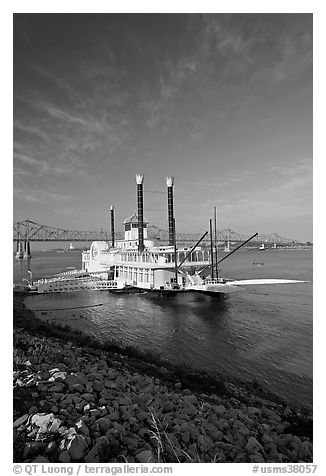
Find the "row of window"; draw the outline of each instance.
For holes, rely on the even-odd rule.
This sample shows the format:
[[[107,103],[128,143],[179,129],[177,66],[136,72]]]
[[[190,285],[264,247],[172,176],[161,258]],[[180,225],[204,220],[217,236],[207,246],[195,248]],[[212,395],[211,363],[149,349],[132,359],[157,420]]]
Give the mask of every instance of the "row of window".
[[[157,262],[159,257],[164,257],[166,262],[170,263],[174,263],[175,259],[174,253],[153,253],[150,255],[149,254],[127,253],[121,256],[121,261],[134,262],[151,262],[151,256],[152,255]],[[187,258],[186,262],[204,262],[209,260],[209,251],[193,251]],[[178,252],[178,262],[180,262],[186,257],[186,252]]]
[[[125,231],[130,231],[131,229],[132,228],[137,229],[138,227],[138,223],[131,223],[133,224],[128,223],[124,225]],[[143,225],[143,228],[147,228],[147,226],[145,222]]]
[[[194,251],[187,257],[186,262],[199,262],[208,261],[209,259],[209,252],[207,251]],[[163,255],[166,259],[167,262],[173,262],[175,261],[175,257],[174,253],[164,253]],[[177,255],[177,261],[180,262],[186,257],[187,253],[188,252],[178,252]]]
[[[82,286],[76,286],[70,285],[64,284],[66,285],[54,286],[53,288],[53,285],[49,285],[48,292],[55,292],[64,290],[77,291],[83,289],[88,289],[93,286],[86,285]],[[95,285],[96,287],[100,287],[107,288],[116,287],[116,282],[104,282],[98,281]]]
[[[149,283],[151,278],[153,277],[153,271],[148,269],[137,268],[133,268],[117,267],[116,272],[116,277],[120,277],[120,278],[128,280],[135,281],[139,283]]]
[[[121,254],[121,261],[125,261],[128,262],[132,261],[135,262],[139,262],[146,263],[151,262],[151,258],[149,254],[143,253],[145,254],[131,253]]]

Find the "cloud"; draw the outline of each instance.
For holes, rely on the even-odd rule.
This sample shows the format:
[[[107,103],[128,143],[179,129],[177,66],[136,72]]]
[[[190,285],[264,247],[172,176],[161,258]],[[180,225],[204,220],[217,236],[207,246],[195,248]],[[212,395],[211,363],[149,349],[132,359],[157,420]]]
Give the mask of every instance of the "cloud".
[[[59,75],[51,72],[50,70],[46,69],[39,65],[37,65],[30,63],[30,67],[37,73],[45,78],[50,82],[52,83],[61,90],[62,90],[70,95],[76,96],[76,88],[74,88],[71,84],[71,83],[64,79],[62,75]]]
[[[34,166],[38,166],[40,165],[40,161],[39,161],[34,158],[20,153],[14,152],[14,159],[15,159],[28,165]]]
[[[281,176],[286,177],[296,177],[300,176],[312,179],[312,169],[313,171],[312,162],[312,158],[299,158],[290,166],[284,164],[284,163],[270,167],[272,168],[270,169],[276,172]]]
[[[218,67],[218,81],[220,85],[231,79],[235,80],[239,76],[246,74],[247,79],[251,81],[265,81],[278,83],[296,74],[312,63],[312,39],[311,26],[306,15],[298,19],[290,15],[279,17],[272,15],[248,15],[242,15],[241,21],[236,15],[203,15],[202,20],[203,24],[202,47],[203,55],[208,58],[215,56]],[[279,28],[280,19],[283,23],[283,28]]]
[[[196,94],[197,85],[196,81],[198,66],[196,52],[190,53],[182,52],[177,59],[173,59],[169,56],[161,60],[159,69],[157,72],[157,82],[158,86],[155,90],[147,89],[143,91],[141,108],[145,113],[145,125],[151,130],[156,130],[162,135],[168,134],[172,130],[176,129],[184,120],[183,116],[185,105],[184,98],[187,85],[191,84]]]
[[[296,20],[283,16],[286,27],[280,29],[277,17],[262,15],[245,15],[241,16],[209,14],[191,18],[191,29],[197,33],[191,40],[191,48],[178,45],[175,54],[165,52],[156,71],[158,88],[145,90],[143,97],[143,110],[146,114],[144,122],[149,129],[162,135],[170,133],[177,128],[183,128],[192,142],[199,142],[205,138],[212,125],[222,121],[226,114],[236,113],[231,107],[237,107],[237,111],[246,110],[258,99],[256,107],[261,103],[261,87],[266,87],[266,83],[275,85],[299,75],[309,64],[312,58],[312,43],[308,24],[296,29]],[[244,93],[251,88],[250,94]]]
[[[263,186],[259,186],[259,181],[256,180],[255,187],[250,187],[248,190],[240,189],[232,191],[232,202],[225,199],[219,202],[219,207],[224,215],[250,216],[255,209],[255,215],[289,218],[293,218],[311,214],[312,210],[312,160],[308,158],[299,158],[290,166],[284,166],[280,165],[271,167],[269,180],[265,180],[262,175],[260,179]],[[214,200],[204,202],[203,207],[208,209],[215,205]]]
[[[23,132],[24,133],[28,135],[34,135],[41,139],[46,141],[48,139],[48,135],[42,130],[41,126],[37,125],[33,125],[25,123],[21,120],[20,120],[15,119],[13,124],[14,126],[14,130]]]
[[[76,116],[67,110],[63,110],[52,104],[44,101],[37,106],[41,109],[54,119],[75,125],[79,125],[87,128],[90,126],[90,122],[86,121],[85,118]]]
[[[241,207],[244,199],[251,208],[255,202],[266,207],[281,206],[278,194],[299,204],[302,189],[309,191],[308,168],[297,162],[293,168],[273,163],[275,167],[262,173],[262,181],[255,183],[252,174],[231,174],[232,169],[238,172],[248,157],[261,171],[263,167],[257,149],[268,144],[262,130],[277,142],[275,123],[286,129],[285,120],[293,120],[293,114],[285,95],[292,95],[292,89],[282,87],[287,78],[295,79],[293,90],[302,87],[301,75],[311,60],[311,35],[304,24],[297,28],[297,20],[284,14],[280,20],[268,15],[211,15],[176,16],[171,23],[167,16],[159,18],[160,30],[148,22],[148,16],[126,19],[97,21],[84,17],[90,27],[81,29],[78,19],[71,29],[65,25],[54,41],[40,43],[40,37],[49,40],[51,34],[42,27],[31,34],[34,44],[20,46],[19,54],[24,51],[29,62],[29,68],[17,59],[19,75],[15,82],[14,165],[16,187],[31,200],[40,200],[40,194],[35,194],[38,188],[55,193],[69,186],[68,194],[77,189],[80,179],[95,183],[99,175],[108,174],[108,183],[114,183],[114,174],[122,162],[128,175],[128,165],[149,164],[150,156],[161,160],[157,164],[151,159],[150,168],[155,171],[163,166],[174,158],[176,173],[187,159],[187,171],[183,175],[185,182],[178,185],[192,200],[191,192],[205,202],[209,194],[218,196],[217,186],[229,200],[218,202],[226,209],[231,200],[245,213],[250,212]],[[269,91],[276,91],[287,117],[270,100]],[[192,165],[197,165],[200,156],[201,175],[191,176]],[[219,152],[219,172],[214,169],[217,159],[210,156]],[[245,142],[253,130],[255,144]],[[296,152],[294,143],[289,160]],[[267,125],[272,115],[276,122]],[[212,177],[205,170],[213,170]],[[67,49],[68,37],[72,40]]]
[[[32,189],[27,190],[15,187],[14,190],[14,199],[25,202],[36,203],[40,203],[40,204],[53,202],[54,201],[58,201],[63,202],[72,200],[72,197],[66,195],[60,194],[53,192],[41,190],[30,190]]]
[[[34,94],[33,101],[24,102],[24,109],[17,107],[15,112],[14,133],[14,157],[15,169],[23,165],[26,169],[25,180],[26,188],[37,179],[44,184],[53,184],[58,177],[74,179],[86,175],[90,168],[106,161],[116,162],[120,151],[129,140],[129,117],[122,111],[108,110],[103,97],[100,103],[91,101],[87,97],[75,104],[68,104],[63,108],[55,95],[49,94],[46,98],[39,92]],[[41,138],[42,142],[36,139]],[[30,179],[28,184],[28,174]]]
[[[228,186],[235,183],[239,184],[244,182],[248,180],[248,179],[251,174],[248,169],[240,173],[236,173],[232,175],[223,175],[223,178],[217,177],[212,177],[211,180],[205,181],[201,180],[197,181],[182,181],[178,182],[178,186],[189,186],[193,188],[203,189],[212,187],[215,188]]]
[[[58,162],[58,160],[52,160],[48,156],[46,161],[40,152],[38,151],[39,157],[37,158],[15,151],[14,152],[14,176],[17,174],[27,176],[37,176],[41,178],[53,176],[55,177],[60,176],[68,176],[72,174],[82,175],[86,172],[78,167],[78,161],[75,157],[70,157],[69,160],[62,161],[62,163]],[[23,171],[22,166],[26,166]],[[21,164],[17,166],[17,162]]]

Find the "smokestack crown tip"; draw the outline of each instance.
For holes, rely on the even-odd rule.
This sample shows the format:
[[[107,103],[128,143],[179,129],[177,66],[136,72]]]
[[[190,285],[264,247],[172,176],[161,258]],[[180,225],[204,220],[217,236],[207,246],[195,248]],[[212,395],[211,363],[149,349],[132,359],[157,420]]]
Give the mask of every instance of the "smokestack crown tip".
[[[139,184],[143,184],[144,175],[137,174],[136,177],[136,183]]]

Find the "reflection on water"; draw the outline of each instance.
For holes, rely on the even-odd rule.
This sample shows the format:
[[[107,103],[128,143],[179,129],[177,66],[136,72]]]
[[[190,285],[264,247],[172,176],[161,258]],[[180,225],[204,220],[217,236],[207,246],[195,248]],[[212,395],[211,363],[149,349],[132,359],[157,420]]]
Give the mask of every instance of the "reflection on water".
[[[312,405],[312,283],[304,283],[299,285],[254,286],[233,294],[220,301],[206,296],[184,295],[161,297],[149,294],[137,295],[116,295],[105,292],[89,292],[33,296],[27,297],[26,304],[33,309],[40,311],[36,313],[41,319],[71,326],[91,335],[103,342],[108,341],[135,347],[145,351],[150,351],[171,362],[245,379],[255,379],[264,384],[266,388],[279,394],[293,403]],[[312,280],[312,257],[309,252],[287,251],[274,252],[264,251],[264,267],[253,269],[251,252],[239,253],[238,257],[229,261],[223,275],[240,279],[258,277]],[[51,257],[30,260],[34,276],[62,271],[73,263],[74,256]],[[49,309],[46,315],[41,314],[40,309]],[[74,307],[79,309],[66,309]]]

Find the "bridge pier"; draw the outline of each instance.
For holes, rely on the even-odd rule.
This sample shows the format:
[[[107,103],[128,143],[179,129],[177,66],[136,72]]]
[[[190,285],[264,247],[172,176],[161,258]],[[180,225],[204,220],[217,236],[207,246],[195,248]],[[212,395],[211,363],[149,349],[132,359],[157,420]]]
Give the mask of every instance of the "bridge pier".
[[[26,245],[26,258],[29,259],[31,258],[31,247],[30,242],[31,241],[27,240]]]
[[[23,241],[22,240],[18,240],[17,242],[16,253],[16,258],[18,259],[22,259],[24,255],[23,245]]]
[[[31,257],[31,252],[30,241],[25,239],[26,240],[19,240],[17,241],[16,256],[17,259],[30,259]]]

